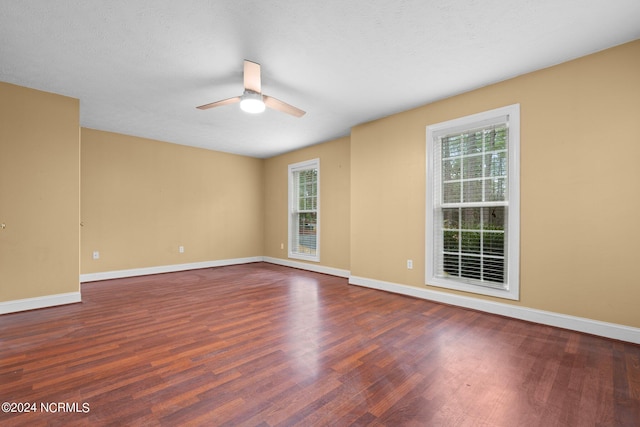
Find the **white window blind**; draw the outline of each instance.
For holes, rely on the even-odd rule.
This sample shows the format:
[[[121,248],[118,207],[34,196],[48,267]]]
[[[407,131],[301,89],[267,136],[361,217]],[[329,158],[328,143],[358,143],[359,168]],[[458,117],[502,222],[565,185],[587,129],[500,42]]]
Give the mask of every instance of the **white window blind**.
[[[289,165],[289,257],[315,261],[319,261],[319,158],[310,161]]]
[[[517,297],[518,247],[518,238],[509,238],[518,234],[517,221],[512,221],[510,216],[517,214],[518,194],[517,188],[518,152],[519,131],[513,132],[513,125],[520,122],[515,116],[519,110],[513,106],[428,127],[428,207],[427,283],[468,291],[512,298]]]

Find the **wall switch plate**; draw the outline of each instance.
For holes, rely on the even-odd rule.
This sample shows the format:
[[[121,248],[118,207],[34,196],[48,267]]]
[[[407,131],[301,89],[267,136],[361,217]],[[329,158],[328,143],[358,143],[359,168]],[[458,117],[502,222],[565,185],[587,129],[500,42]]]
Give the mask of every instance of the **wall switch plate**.
[[[184,253],[184,246],[179,246],[179,253]]]
[[[281,243],[280,248],[282,251],[284,249],[284,245],[285,244]]]
[[[407,269],[413,269],[413,261],[411,260],[407,260]]]
[[[100,258],[100,256],[99,251],[94,251],[92,255],[93,259],[96,260]]]

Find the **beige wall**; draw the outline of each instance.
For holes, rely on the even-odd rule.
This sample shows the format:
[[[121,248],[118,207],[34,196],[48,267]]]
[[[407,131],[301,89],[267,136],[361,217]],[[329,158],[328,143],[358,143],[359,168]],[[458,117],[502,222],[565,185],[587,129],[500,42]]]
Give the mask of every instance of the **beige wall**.
[[[350,210],[350,150],[349,138],[345,137],[265,160],[264,175],[265,209],[264,213],[265,227],[265,248],[264,255],[287,260],[288,248],[288,164],[320,158],[320,262],[312,264],[347,270],[349,269]]]
[[[79,132],[79,102],[75,99],[0,82],[0,223],[6,224],[6,228],[0,231],[0,302],[75,292],[79,292],[79,179],[80,157]]]
[[[0,234],[0,301],[78,291],[78,257],[84,274],[89,273],[265,255],[287,259],[287,164],[321,158],[321,265],[350,271],[353,276],[424,288],[425,228],[425,126],[517,102],[521,107],[521,299],[515,302],[474,295],[470,296],[640,328],[640,286],[633,268],[639,256],[640,224],[635,215],[640,211],[640,134],[637,130],[640,104],[640,40],[596,54],[355,127],[350,136],[265,160],[248,158],[82,128],[82,249],[79,253],[78,100],[0,83],[0,144],[0,221],[8,225]],[[406,269],[406,259],[413,259],[414,270]],[[94,250],[100,251],[100,260],[90,258]],[[182,244],[186,253],[177,253]]]
[[[351,134],[351,248],[350,270],[352,275],[420,287],[424,286],[425,180],[425,134],[427,125],[519,102],[521,111],[521,300],[513,304],[631,326],[640,328],[640,282],[634,268],[639,259],[640,222],[637,218],[640,211],[640,133],[638,129],[640,114],[640,40],[589,56],[356,127]],[[406,270],[406,259],[414,259],[414,270]]]
[[[261,256],[263,252],[263,223],[262,160],[217,152],[113,133],[82,128],[82,188],[81,197],[82,227],[81,262],[83,274],[89,273]],[[92,259],[92,251],[100,251],[100,260]],[[179,253],[178,246],[184,246],[185,253]]]

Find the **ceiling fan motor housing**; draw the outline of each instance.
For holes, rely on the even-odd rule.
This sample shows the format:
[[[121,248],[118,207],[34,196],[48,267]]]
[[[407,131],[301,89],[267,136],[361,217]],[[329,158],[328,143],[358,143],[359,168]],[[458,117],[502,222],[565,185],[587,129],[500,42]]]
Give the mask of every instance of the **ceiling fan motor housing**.
[[[255,114],[263,112],[265,110],[265,106],[262,94],[256,92],[248,89],[245,89],[241,99],[240,106],[241,109],[246,112]]]

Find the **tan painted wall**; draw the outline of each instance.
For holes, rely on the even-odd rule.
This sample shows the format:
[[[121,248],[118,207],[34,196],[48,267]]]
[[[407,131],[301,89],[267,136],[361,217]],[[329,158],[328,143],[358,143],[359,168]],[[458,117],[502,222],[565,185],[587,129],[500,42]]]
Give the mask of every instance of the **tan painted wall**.
[[[129,269],[259,256],[263,254],[263,227],[262,160],[135,137],[82,128],[82,181],[81,204],[82,211],[81,256],[82,274]],[[100,260],[92,260],[93,251],[100,251]],[[180,254],[178,249],[182,244],[186,252]]]
[[[521,104],[521,301],[515,302],[471,295],[475,297],[631,326],[640,328],[640,284],[633,268],[639,257],[640,224],[635,215],[640,211],[640,134],[637,130],[640,104],[640,40],[595,54],[356,127],[350,136],[265,160],[248,158],[82,128],[82,249],[79,253],[78,100],[0,83],[0,221],[8,225],[0,234],[0,301],[78,291],[78,259],[81,255],[82,273],[87,273],[264,255],[286,259],[287,225],[287,164],[319,157],[321,161],[321,265],[350,270],[354,276],[424,287],[425,128],[431,124],[514,103]],[[101,260],[91,260],[93,250],[100,250]],[[406,270],[406,259],[414,260],[414,270]],[[178,245],[185,246],[185,254],[178,254]]]
[[[79,102],[75,99],[0,82],[0,223],[6,224],[6,228],[0,231],[0,302],[79,291],[79,181],[80,158],[79,129]]]
[[[425,180],[425,134],[427,125],[515,103],[521,104],[521,300],[513,304],[631,326],[640,328],[640,280],[635,270],[640,254],[637,243],[640,239],[640,131],[640,40],[569,62],[356,127],[351,134],[351,248],[350,268],[352,275],[420,287],[424,286]],[[414,259],[414,270],[406,270],[406,259]]]
[[[335,268],[348,270],[350,263],[349,259],[350,219],[349,209],[350,187],[350,147],[349,138],[345,137],[265,160],[264,188],[265,196],[265,255],[274,258],[287,259],[288,243],[287,217],[288,213],[288,164],[320,158],[320,262],[315,264]],[[284,249],[279,248],[284,244]]]

